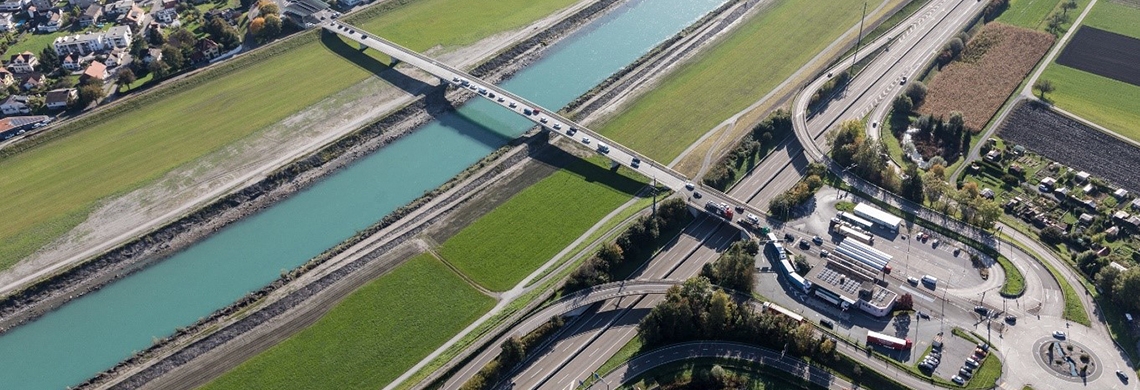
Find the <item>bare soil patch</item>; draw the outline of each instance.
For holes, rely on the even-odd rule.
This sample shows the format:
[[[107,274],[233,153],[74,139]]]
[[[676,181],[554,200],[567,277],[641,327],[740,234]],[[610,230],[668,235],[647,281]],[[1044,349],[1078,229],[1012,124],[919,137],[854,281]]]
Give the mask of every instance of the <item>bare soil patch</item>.
[[[1130,84],[1140,86],[1140,39],[1130,37],[1090,27],[1084,26],[1076,34],[1057,59],[1058,64],[1063,65]]]
[[[967,127],[975,132],[985,126],[1006,100],[1052,45],[1055,37],[1046,33],[999,23],[991,23],[986,26],[981,33],[971,40],[958,59],[943,68],[930,84],[928,94],[917,111],[922,114],[931,114],[937,117],[949,117],[950,111],[962,112]]]
[[[1022,145],[1048,158],[1079,170],[1087,171],[1095,176],[1105,178],[1133,192],[1140,191],[1140,175],[1136,175],[1136,167],[1140,167],[1140,148],[1124,142],[1054,112],[1041,103],[1020,102],[1000,126],[998,134],[1008,141]]]

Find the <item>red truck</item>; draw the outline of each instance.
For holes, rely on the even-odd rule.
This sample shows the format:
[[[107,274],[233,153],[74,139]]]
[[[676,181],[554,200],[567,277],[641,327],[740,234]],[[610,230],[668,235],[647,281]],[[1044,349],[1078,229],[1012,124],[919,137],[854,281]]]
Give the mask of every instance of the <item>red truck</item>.
[[[868,331],[867,338],[867,344],[876,344],[888,348],[898,350],[906,350],[911,348],[913,344],[911,340],[907,339],[902,339],[879,333],[871,331]]]
[[[724,203],[718,204],[712,201],[706,202],[706,210],[716,215],[724,218],[730,221],[733,219],[733,212],[731,208],[728,204]]]

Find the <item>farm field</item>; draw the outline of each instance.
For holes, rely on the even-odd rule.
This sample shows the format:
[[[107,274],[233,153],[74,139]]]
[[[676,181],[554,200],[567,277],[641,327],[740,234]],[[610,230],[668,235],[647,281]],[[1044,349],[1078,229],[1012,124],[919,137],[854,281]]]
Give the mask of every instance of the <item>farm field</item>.
[[[1052,82],[1057,90],[1046,96],[1056,106],[1083,118],[1098,124],[1134,141],[1140,142],[1140,98],[1140,87],[1061,65],[1056,62],[1048,66],[1041,78]],[[1085,19],[1082,25],[1140,39],[1140,23],[1135,22],[1140,19],[1140,2],[1099,1]]]
[[[543,180],[527,188],[462,230],[441,245],[439,252],[443,258],[477,283],[493,291],[504,291],[509,289],[572,242],[600,219],[630,198],[645,185],[644,178],[632,179],[628,170],[622,169],[616,173],[605,168],[608,160],[597,156],[586,160],[577,160]]]
[[[998,22],[1038,30],[1044,30],[1048,16],[1056,9],[1060,9],[1060,4],[1065,0],[1010,0],[1010,7],[1000,15],[996,20]],[[1087,2],[1087,0],[1079,2],[1078,12]]]
[[[260,388],[289,389],[376,389],[388,383],[439,345],[494,306],[494,299],[479,293],[441,262],[430,255],[422,254],[409,260],[392,271],[365,285],[344,299],[315,324],[233,369],[204,387],[209,390]]]
[[[1078,31],[1056,60],[1057,64],[1062,65],[1109,78],[1136,86],[1140,86],[1140,39],[1130,37],[1094,28],[1090,26],[1084,26]]]
[[[79,224],[101,199],[130,191],[160,177],[164,173],[247,136],[370,76],[383,66],[336,38],[317,38],[318,34],[311,31],[266,51],[255,52],[172,86],[134,98],[122,108],[106,114],[88,114],[87,118],[52,131],[66,135],[0,160],[0,221],[0,270],[8,267]],[[477,0],[419,0],[384,13],[367,11],[357,22],[363,27],[418,51],[438,46],[449,48],[469,44],[498,32],[516,28],[571,4],[574,0]],[[295,77],[299,75],[333,74],[337,77]],[[361,59],[376,65],[366,69],[357,64]],[[343,56],[354,56],[357,62],[344,60]]]
[[[863,2],[850,0],[822,1],[806,0],[782,0],[748,20],[699,57],[665,78],[652,90],[639,97],[636,102],[623,112],[593,127],[605,135],[658,161],[671,161],[703,134],[727,118],[745,108],[766,94],[858,21]],[[874,9],[879,2],[871,2],[867,9]]]
[[[990,23],[976,36],[969,43],[958,59],[943,68],[930,84],[928,94],[916,111],[924,115],[931,114],[937,117],[948,117],[951,111],[962,112],[967,127],[974,131],[981,130],[1000,108],[1051,46],[1054,40],[1053,35],[1000,23]]]
[[[1082,24],[1094,27],[1104,30],[1136,38],[1140,38],[1140,23],[1136,22],[1140,19],[1140,2],[1134,1],[1130,1],[1125,4],[1119,1],[1113,0],[1099,1],[1086,17]]]
[[[998,129],[998,134],[1008,142],[1021,145],[1050,159],[1079,170],[1087,171],[1095,176],[1102,177],[1133,192],[1140,191],[1140,176],[1135,175],[1135,167],[1140,166],[1140,148],[1121,142],[1115,138],[1055,113],[1035,103],[1020,102],[1010,113]]]

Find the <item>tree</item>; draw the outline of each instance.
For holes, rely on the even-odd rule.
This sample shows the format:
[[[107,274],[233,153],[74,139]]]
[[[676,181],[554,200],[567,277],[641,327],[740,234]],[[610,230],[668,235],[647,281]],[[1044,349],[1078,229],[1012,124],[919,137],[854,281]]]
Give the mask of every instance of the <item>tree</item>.
[[[1058,244],[1064,241],[1065,237],[1065,233],[1059,228],[1055,226],[1049,226],[1039,231],[1039,238],[1044,242],[1048,244]]]
[[[227,49],[235,47],[240,43],[240,36],[236,29],[231,25],[223,20],[221,17],[216,16],[207,23],[206,28],[207,33],[211,36],[213,40]]]
[[[500,363],[504,367],[512,367],[525,358],[525,347],[520,339],[516,336],[507,339],[501,346],[502,350],[500,357]]]
[[[60,60],[57,54],[53,48],[49,47],[45,47],[41,52],[39,59],[41,69],[48,70],[55,69],[61,65]]]
[[[1140,307],[1140,300],[1135,298],[1140,295],[1140,267],[1134,266],[1121,273],[1115,282],[1112,294],[1116,301],[1124,307],[1127,311],[1135,313]]]
[[[160,29],[155,28],[149,30],[148,39],[148,44],[155,46],[160,46],[166,43],[166,40],[164,35]]]
[[[277,37],[281,34],[283,26],[282,21],[277,15],[271,15],[273,14],[265,16],[265,25],[263,31],[263,39],[270,40]]]
[[[1095,285],[1100,292],[1111,295],[1117,279],[1120,277],[1121,273],[1116,267],[1104,267],[1096,275],[1094,279]]]
[[[913,310],[913,297],[910,293],[905,293],[899,296],[895,304],[895,310]]]
[[[1051,81],[1047,79],[1039,79],[1033,84],[1033,89],[1039,91],[1041,100],[1045,100],[1045,94],[1055,91],[1055,87]]]
[[[255,36],[260,36],[264,29],[265,23],[265,18],[260,16],[255,18],[250,22],[249,29],[250,33]]]
[[[916,165],[912,164],[908,164],[905,171],[906,177],[902,180],[900,191],[902,196],[919,204],[923,204],[925,196],[925,187],[922,178]]]
[[[986,229],[991,229],[1001,216],[1003,214],[1003,210],[1000,204],[996,200],[984,199],[979,198],[977,206],[978,227],[979,226]]]
[[[259,11],[260,15],[280,15],[280,11],[277,4],[270,0],[264,0],[259,3]]]
[[[162,62],[166,63],[170,68],[170,72],[175,72],[185,66],[186,57],[183,54],[183,50],[168,44],[163,46],[162,51]]]
[[[905,94],[901,94],[894,99],[892,106],[895,115],[906,115],[910,114],[913,110],[914,105],[912,100],[907,96]]]
[[[1067,11],[1078,7],[1076,0],[1066,0],[1062,5],[1063,12],[1067,14]]]
[[[104,91],[100,85],[89,84],[79,87],[77,103],[80,108],[86,108],[92,104],[97,102],[105,96]]]
[[[911,81],[907,86],[904,92],[905,95],[909,97],[915,106],[921,105],[921,103],[924,99],[927,93],[927,88],[922,82],[918,81]]]
[[[132,70],[127,68],[120,71],[118,75],[117,83],[121,86],[125,87],[130,91],[130,84],[136,81],[136,76]]]
[[[148,66],[148,70],[152,73],[154,79],[158,80],[166,78],[171,72],[170,66],[163,61],[156,61],[151,62]]]
[[[1047,30],[1055,35],[1059,35],[1061,32],[1064,24],[1068,22],[1068,18],[1067,14],[1062,13],[1062,14],[1053,13],[1048,19]]]

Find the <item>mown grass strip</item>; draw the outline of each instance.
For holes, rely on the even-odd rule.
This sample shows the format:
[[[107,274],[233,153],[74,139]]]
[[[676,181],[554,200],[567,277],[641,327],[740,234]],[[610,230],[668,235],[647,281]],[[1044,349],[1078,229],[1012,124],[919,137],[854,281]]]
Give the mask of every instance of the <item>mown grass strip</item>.
[[[1051,63],[1038,79],[1050,80],[1057,89],[1045,97],[1056,106],[1083,118],[1098,124],[1134,141],[1140,142],[1140,98],[1140,87],[1054,63]]]
[[[422,254],[353,292],[315,324],[244,363],[203,388],[211,390],[259,388],[296,389],[336,388],[341,389],[375,389],[389,382],[432,350],[492,307],[495,300],[479,293],[432,255]]]
[[[55,129],[42,139],[0,152],[0,222],[0,270],[8,267],[80,223],[102,198],[120,195],[152,182],[173,169],[188,164],[273,124],[386,68],[387,56],[359,52],[338,38],[323,36],[317,31],[307,31],[283,41],[115,105]],[[419,51],[439,46],[450,48],[466,45],[499,32],[514,29],[571,4],[575,0],[397,0],[386,2],[351,18],[363,28]]]
[[[762,97],[858,21],[863,1],[841,0],[824,2],[809,0],[782,0],[746,21],[713,47],[663,80],[658,86],[638,99],[637,103],[627,110],[595,127],[603,134],[658,161],[670,161],[706,131]]]
[[[615,172],[605,168],[608,159],[593,157],[587,160],[577,160],[543,180],[524,190],[473,223],[442,244],[438,252],[450,263],[484,287],[496,291],[505,291],[568,245],[604,216],[628,200],[645,185],[645,178],[635,178],[625,168]]]

